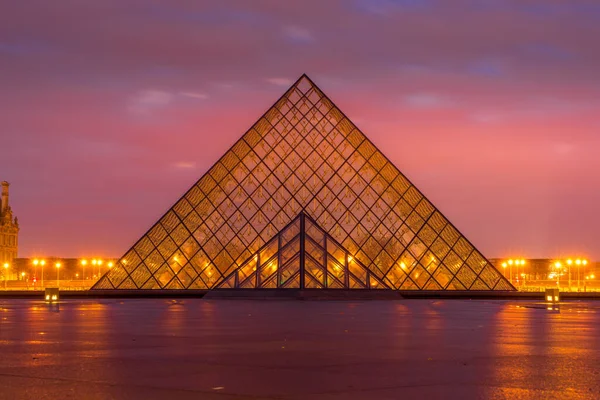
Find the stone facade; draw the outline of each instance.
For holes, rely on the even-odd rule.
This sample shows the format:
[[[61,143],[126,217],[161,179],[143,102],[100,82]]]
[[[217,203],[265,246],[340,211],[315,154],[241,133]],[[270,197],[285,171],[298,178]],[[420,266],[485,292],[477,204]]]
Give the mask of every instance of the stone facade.
[[[2,190],[0,208],[0,265],[7,263],[11,263],[17,258],[18,250],[18,236],[19,228],[18,219],[14,216],[11,208],[9,204],[9,183],[5,181],[1,182]]]

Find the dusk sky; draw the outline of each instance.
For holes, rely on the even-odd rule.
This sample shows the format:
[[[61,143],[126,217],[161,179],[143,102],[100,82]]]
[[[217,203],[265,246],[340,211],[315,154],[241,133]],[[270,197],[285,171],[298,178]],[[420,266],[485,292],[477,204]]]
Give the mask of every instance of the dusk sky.
[[[596,1],[465,0],[233,1],[132,1],[25,0],[2,2],[0,15],[0,179],[11,182],[11,205],[21,224],[19,256],[121,256],[287,89],[302,73],[306,73],[388,157],[487,257],[538,257],[583,256],[600,260],[600,3]]]

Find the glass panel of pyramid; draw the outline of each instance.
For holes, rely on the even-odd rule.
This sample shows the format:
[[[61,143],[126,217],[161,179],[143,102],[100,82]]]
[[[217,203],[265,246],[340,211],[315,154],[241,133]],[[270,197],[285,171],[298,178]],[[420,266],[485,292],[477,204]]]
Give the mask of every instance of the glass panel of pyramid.
[[[94,285],[93,289],[212,289],[237,270],[249,276],[256,273],[252,268],[239,269],[254,255],[303,211],[313,219],[323,233],[334,240],[357,261],[391,288],[405,290],[515,290],[512,285],[372,143],[307,76],[303,75],[150,229],[120,258],[119,262]],[[310,278],[310,285],[317,287],[360,285],[361,279],[357,274],[324,275],[315,269]],[[285,287],[297,287],[302,277],[294,271],[301,259],[284,256],[289,263],[275,266],[285,277]],[[326,267],[340,265],[338,249],[321,254],[312,248],[306,256],[319,263],[322,256]],[[291,255],[299,225],[279,235],[283,244],[277,244],[278,253],[288,244]],[[314,231],[314,235],[307,232],[316,250],[325,239]]]
[[[280,288],[315,289],[392,289],[385,282],[383,278],[357,260],[328,234],[311,218],[302,212],[299,216],[222,281],[215,289],[250,288],[273,289]]]

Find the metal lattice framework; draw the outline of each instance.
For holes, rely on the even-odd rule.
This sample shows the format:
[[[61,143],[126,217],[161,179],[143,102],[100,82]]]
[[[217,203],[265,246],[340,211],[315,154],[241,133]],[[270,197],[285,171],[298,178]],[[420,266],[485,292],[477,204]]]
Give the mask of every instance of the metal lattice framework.
[[[309,289],[392,289],[385,284],[384,280],[356,259],[321,228],[317,223],[303,212],[300,215],[219,284],[216,288],[286,288]]]
[[[392,288],[404,290],[514,290],[512,286],[490,263],[363,134],[307,76],[303,75],[183,197],[94,285],[93,289],[211,289],[238,268],[303,211],[348,252]]]

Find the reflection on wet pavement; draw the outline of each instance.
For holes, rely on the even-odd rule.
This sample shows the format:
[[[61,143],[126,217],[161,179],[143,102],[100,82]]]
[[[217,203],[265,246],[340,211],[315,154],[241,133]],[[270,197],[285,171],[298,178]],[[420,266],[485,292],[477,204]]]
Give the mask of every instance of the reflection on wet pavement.
[[[555,306],[525,301],[414,300],[394,301],[283,301],[126,299],[122,300],[68,300],[50,306],[40,301],[20,300],[0,300],[0,398],[70,398],[93,399],[122,398],[195,398],[211,399],[246,398],[323,399],[498,398],[588,399],[600,398],[600,302],[564,302]]]

